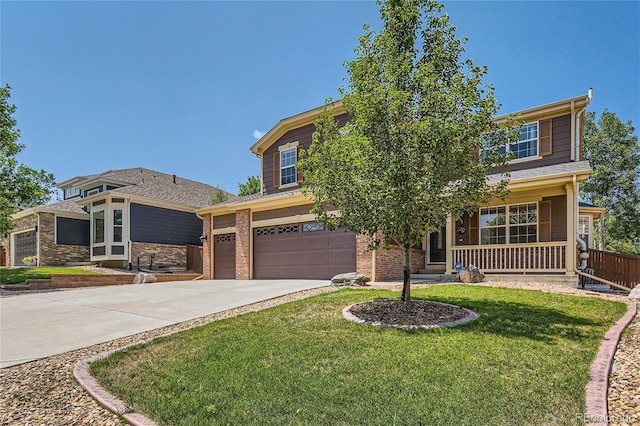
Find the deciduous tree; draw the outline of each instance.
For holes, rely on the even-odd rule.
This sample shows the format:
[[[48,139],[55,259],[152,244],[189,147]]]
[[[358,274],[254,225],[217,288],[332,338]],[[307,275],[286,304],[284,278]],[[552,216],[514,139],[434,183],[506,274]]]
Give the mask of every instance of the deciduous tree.
[[[596,112],[587,112],[585,116],[584,131],[584,157],[590,161],[593,172],[587,181],[580,186],[581,197],[590,203],[607,208],[603,228],[598,235],[603,247],[607,250],[632,254],[640,254],[640,146],[631,121],[623,123],[616,114],[605,109],[596,120]]]
[[[242,183],[238,183],[238,196],[244,196],[249,195],[256,194],[261,192],[261,184],[259,174],[254,176],[249,176],[246,182]]]
[[[400,246],[404,254],[404,281],[402,301],[410,300],[410,247],[420,243],[424,234],[440,230],[449,216],[458,218],[494,197],[506,195],[506,179],[493,187],[487,186],[487,177],[492,167],[505,164],[507,157],[498,151],[506,142],[517,138],[515,119],[499,125],[492,118],[498,110],[492,87],[481,82],[488,69],[463,58],[465,39],[456,37],[454,28],[440,3],[422,0],[389,1],[381,4],[382,31],[377,35],[366,26],[356,51],[356,59],[347,63],[348,85],[341,89],[342,103],[351,120],[341,128],[336,123],[333,103],[329,100],[316,122],[312,145],[301,161],[304,177],[303,191],[313,197],[315,213],[333,229],[340,223],[350,231],[371,237],[373,249],[382,242],[383,247],[393,244]],[[340,219],[332,218],[324,208],[327,204],[339,208]]]
[[[43,170],[35,170],[19,162],[15,157],[26,147],[18,142],[21,133],[16,127],[17,122],[13,116],[17,107],[9,102],[11,88],[8,85],[0,88],[0,237],[4,237],[12,227],[11,215],[22,209],[45,203],[49,200],[55,180],[53,175]]]

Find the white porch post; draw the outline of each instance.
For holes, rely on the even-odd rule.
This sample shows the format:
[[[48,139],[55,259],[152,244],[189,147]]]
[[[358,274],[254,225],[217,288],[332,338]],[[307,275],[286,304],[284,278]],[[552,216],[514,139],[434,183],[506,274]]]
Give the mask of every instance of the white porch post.
[[[453,218],[450,213],[447,218],[446,225],[446,251],[445,274],[451,274],[453,269],[453,245],[455,240],[454,235],[455,230],[455,226],[453,226]]]
[[[576,235],[576,225],[577,203],[577,191],[575,191],[575,182],[564,185],[566,186],[567,212],[566,218],[567,226],[567,236],[566,259],[566,275],[575,275],[574,269],[576,265],[576,251],[575,247]]]

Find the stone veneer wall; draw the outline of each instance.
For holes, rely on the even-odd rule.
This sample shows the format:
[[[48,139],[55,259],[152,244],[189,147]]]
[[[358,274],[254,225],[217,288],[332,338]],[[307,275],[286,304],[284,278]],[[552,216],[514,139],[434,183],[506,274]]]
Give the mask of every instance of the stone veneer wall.
[[[174,265],[179,266],[186,266],[186,246],[180,245],[175,245],[148,243],[132,242],[131,247],[131,261],[134,268],[138,268],[138,255],[140,259],[140,267],[147,268],[150,266],[150,255],[154,255],[153,262],[154,267],[160,264]]]
[[[202,217],[203,227],[203,235],[207,235],[207,240],[203,242],[203,250],[202,254],[203,262],[203,267],[202,271],[203,279],[208,280],[212,279],[211,260],[212,246],[214,242],[214,238],[211,234],[211,222],[212,218],[211,214],[207,214]]]
[[[251,209],[244,209],[236,211],[235,221],[236,225],[236,279],[241,280],[246,280],[251,279],[251,224]]]

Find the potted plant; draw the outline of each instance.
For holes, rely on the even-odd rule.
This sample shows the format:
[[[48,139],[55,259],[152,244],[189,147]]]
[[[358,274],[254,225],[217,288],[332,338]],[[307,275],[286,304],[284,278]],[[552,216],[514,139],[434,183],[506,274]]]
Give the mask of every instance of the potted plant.
[[[27,266],[37,266],[37,257],[35,256],[27,256],[23,258],[23,264]]]

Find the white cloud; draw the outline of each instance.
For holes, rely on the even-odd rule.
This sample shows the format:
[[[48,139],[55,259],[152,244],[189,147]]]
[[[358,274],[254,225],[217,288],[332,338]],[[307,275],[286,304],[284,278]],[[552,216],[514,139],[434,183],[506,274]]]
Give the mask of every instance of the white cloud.
[[[255,139],[259,139],[266,133],[256,129],[253,132],[253,136]]]

